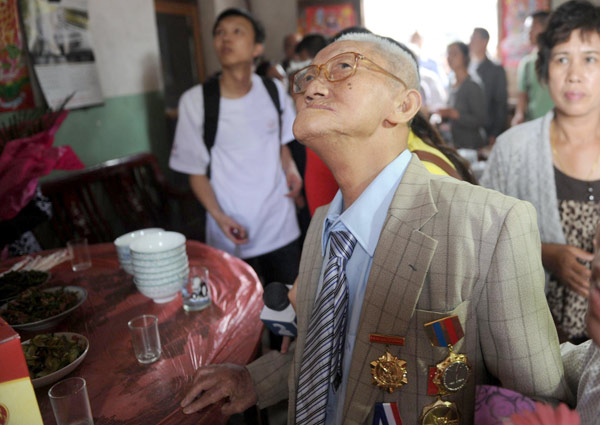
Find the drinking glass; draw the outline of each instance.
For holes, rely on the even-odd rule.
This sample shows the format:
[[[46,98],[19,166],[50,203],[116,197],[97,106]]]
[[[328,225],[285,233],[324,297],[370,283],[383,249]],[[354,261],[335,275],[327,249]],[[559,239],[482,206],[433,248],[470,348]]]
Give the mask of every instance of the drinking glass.
[[[74,239],[67,242],[67,246],[70,259],[73,271],[81,271],[90,268],[92,264],[89,251],[87,239],[85,238],[78,239]]]
[[[209,272],[207,268],[202,266],[193,266],[190,270],[189,278],[181,291],[182,295],[183,305],[184,310],[189,311],[197,311],[205,309],[210,303],[209,276]]]
[[[160,336],[158,330],[158,318],[154,315],[142,315],[129,320],[128,325],[131,333],[134,352],[139,363],[146,364],[154,362],[159,359],[161,352],[161,347]]]
[[[55,418],[58,425],[93,425],[93,419],[87,391],[85,378],[77,377],[72,377],[61,381],[52,386],[48,392],[48,394]]]

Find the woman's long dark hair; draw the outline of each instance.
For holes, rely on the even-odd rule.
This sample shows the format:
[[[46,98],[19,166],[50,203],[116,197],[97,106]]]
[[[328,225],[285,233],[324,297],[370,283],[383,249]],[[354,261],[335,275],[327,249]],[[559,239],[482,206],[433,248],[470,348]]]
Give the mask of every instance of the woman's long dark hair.
[[[452,163],[464,181],[474,184],[478,184],[477,178],[476,178],[467,161],[459,155],[457,151],[452,146],[447,145],[436,128],[430,124],[423,114],[419,111],[412,121],[410,127],[414,134],[418,137],[425,143],[443,153]]]

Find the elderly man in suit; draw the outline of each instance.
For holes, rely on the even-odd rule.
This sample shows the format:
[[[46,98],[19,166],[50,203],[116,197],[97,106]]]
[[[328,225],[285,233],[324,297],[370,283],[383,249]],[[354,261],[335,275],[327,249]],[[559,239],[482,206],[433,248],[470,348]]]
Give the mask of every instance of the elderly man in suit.
[[[296,309],[299,336],[289,353],[270,352],[248,366],[216,365],[199,368],[181,406],[187,414],[225,398],[224,413],[239,412],[256,403],[262,408],[289,397],[288,423],[304,424],[369,424],[386,414],[388,421],[401,419],[404,424],[473,424],[475,384],[497,382],[528,395],[558,399],[572,398],[565,381],[556,332],[543,294],[544,279],[535,211],[530,204],[447,177],[433,176],[406,148],[411,122],[421,104],[417,63],[404,46],[373,34],[348,34],[323,49],[313,60],[313,65],[298,72],[293,80],[298,114],[293,127],[296,138],[316,152],[332,171],[340,190],[330,205],[317,209],[305,241],[298,280]]]

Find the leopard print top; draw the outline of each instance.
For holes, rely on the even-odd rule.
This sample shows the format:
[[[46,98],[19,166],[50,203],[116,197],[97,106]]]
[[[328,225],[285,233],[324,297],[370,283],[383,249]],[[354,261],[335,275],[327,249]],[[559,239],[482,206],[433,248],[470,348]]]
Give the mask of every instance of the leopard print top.
[[[593,240],[597,224],[600,218],[600,181],[589,182],[578,180],[568,176],[555,168],[555,178],[557,190],[558,204],[562,227],[568,245],[574,246],[589,252],[593,252]],[[549,291],[547,295],[549,305],[560,335],[568,340],[583,338],[587,337],[586,331],[585,318],[587,310],[587,299],[579,295],[567,286],[557,281],[555,277],[551,276]],[[590,267],[589,262],[585,262],[586,267]]]

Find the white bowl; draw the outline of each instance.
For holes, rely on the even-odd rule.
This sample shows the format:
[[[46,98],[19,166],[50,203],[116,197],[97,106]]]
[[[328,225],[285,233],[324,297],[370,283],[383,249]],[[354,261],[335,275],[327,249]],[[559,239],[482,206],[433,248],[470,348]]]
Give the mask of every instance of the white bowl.
[[[152,299],[156,303],[165,303],[171,301],[176,298],[179,292],[185,283],[185,279],[181,278],[183,279],[176,280],[167,285],[153,286],[149,286],[139,285],[136,283],[136,286],[140,293],[147,297]],[[134,278],[134,283],[136,281]]]
[[[148,270],[154,268],[159,268],[171,267],[171,265],[181,262],[188,262],[187,252],[184,250],[175,255],[165,258],[150,260],[143,259],[137,258],[132,258],[130,263],[133,268],[140,268]]]
[[[138,261],[154,262],[160,260],[171,260],[175,257],[184,253],[186,253],[186,245],[184,244],[180,246],[163,252],[149,253],[144,253],[131,251],[131,262]]]
[[[116,247],[118,252],[125,253],[129,253],[129,246],[133,241],[137,240],[142,236],[159,232],[164,232],[164,229],[160,228],[147,228],[130,232],[123,235],[115,239],[114,243]]]
[[[180,269],[189,264],[187,256],[183,256],[174,261],[170,262],[160,266],[150,265],[146,265],[142,266],[136,263],[132,263],[132,267],[136,276],[141,274],[149,275],[145,277],[151,277],[157,274],[165,274],[170,272],[174,272]]]
[[[163,253],[177,248],[185,244],[186,239],[184,235],[176,232],[158,232],[158,233],[146,235],[141,237],[137,240],[130,244],[130,250],[134,253],[150,254]]]
[[[76,333],[66,332],[57,332],[53,334],[57,336],[64,335],[68,340],[75,341],[79,341],[79,344],[84,347],[84,351],[71,363],[61,369],[42,377],[31,379],[34,388],[40,388],[55,383],[74,370],[85,358],[89,349],[89,340],[84,336]],[[32,340],[28,340],[21,343],[24,345],[29,344]]]
[[[180,270],[174,273],[171,273],[156,277],[150,277],[140,276],[134,273],[134,281],[136,285],[149,286],[155,286],[168,285],[174,281],[187,280],[189,277],[189,267],[186,266]]]

